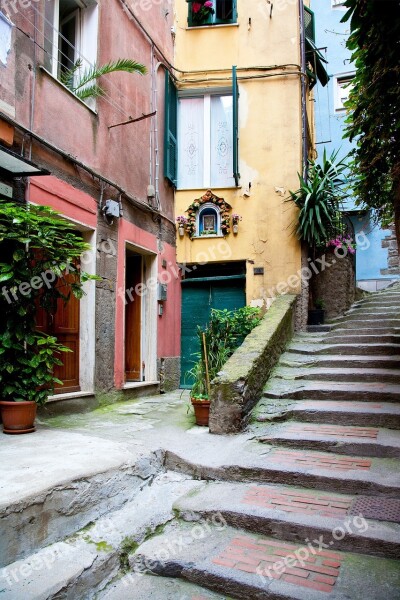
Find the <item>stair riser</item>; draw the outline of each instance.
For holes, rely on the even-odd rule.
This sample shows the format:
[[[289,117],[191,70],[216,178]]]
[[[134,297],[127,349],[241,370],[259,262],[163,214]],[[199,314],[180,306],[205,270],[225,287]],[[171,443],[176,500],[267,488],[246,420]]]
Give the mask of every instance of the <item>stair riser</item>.
[[[392,335],[385,335],[387,336],[377,334],[375,335],[369,335],[359,332],[359,335],[352,335],[354,334],[346,335],[329,335],[325,337],[322,341],[322,343],[331,344],[379,344],[383,343],[396,344],[400,344],[400,336]]]
[[[400,345],[387,345],[367,344],[363,345],[359,344],[347,345],[336,345],[333,347],[322,347],[318,350],[318,354],[329,355],[329,354],[338,355],[348,355],[371,356],[377,355],[382,356],[396,356],[400,355]],[[297,344],[295,348],[288,348],[287,351],[298,354],[310,355],[311,356],[316,354],[316,351],[312,351],[308,348],[301,348]]]
[[[343,437],[335,439],[331,441],[323,440],[311,440],[301,439],[297,440],[281,438],[276,436],[270,439],[267,438],[259,440],[263,443],[270,444],[281,447],[296,449],[300,449],[325,452],[331,452],[337,454],[342,454],[348,456],[360,456],[374,458],[400,458],[400,450],[398,447],[388,446],[384,447],[381,445],[368,442],[360,443],[348,441]]]
[[[340,326],[335,326],[331,331],[331,335],[337,335],[335,336],[343,335],[366,336],[371,335],[375,336],[384,335],[395,335],[400,336],[400,328],[395,328],[371,327],[358,327],[342,329],[341,330]]]
[[[392,333],[394,329],[400,329],[400,319],[389,319],[385,318],[379,319],[355,319],[343,318],[339,320],[332,323],[334,329],[338,328],[343,329],[354,329],[361,330],[367,328],[385,328],[390,330],[390,333]]]
[[[375,360],[368,358],[368,360],[347,360],[346,358],[340,359],[330,360],[326,357],[317,358],[310,364],[307,357],[304,354],[304,363],[296,362],[296,366],[299,367],[308,366],[311,370],[313,367],[328,368],[360,368],[364,366],[371,369],[375,368],[400,369],[400,359],[395,358],[384,361]],[[282,366],[288,366],[288,362],[281,362]]]
[[[371,374],[371,375],[366,372],[362,374],[340,374],[340,383],[351,382],[357,382],[361,381],[366,382],[375,382],[379,381],[383,383],[391,383],[400,384],[400,369],[399,371],[399,375],[385,374],[380,375],[378,380],[377,375]],[[328,372],[325,374],[319,373],[319,374],[311,372],[310,374],[298,376],[295,376],[295,381],[332,381],[332,375]],[[281,377],[278,373],[276,376]],[[339,375],[335,375],[337,378]]]
[[[360,412],[354,414],[342,413],[335,411],[330,412],[326,411],[319,412],[317,411],[307,411],[297,410],[288,412],[288,418],[294,418],[300,421],[309,423],[330,424],[335,424],[349,426],[371,426],[399,430],[400,428],[400,417],[397,415],[373,414]]]
[[[400,482],[398,486],[385,485],[370,481],[360,479],[354,480],[347,478],[347,471],[338,471],[329,476],[292,470],[279,470],[257,467],[245,467],[237,465],[232,466],[214,467],[199,466],[191,463],[167,451],[166,462],[166,468],[190,475],[194,478],[215,481],[234,481],[241,482],[274,483],[283,485],[310,488],[325,491],[346,494],[363,494],[377,496],[384,495],[388,497],[398,498],[400,494]]]
[[[319,539],[321,535],[326,540],[332,535],[332,529],[325,527],[320,524],[307,525],[280,520],[278,514],[275,518],[245,514],[221,509],[217,512],[222,515],[228,525],[254,533],[278,539],[301,544],[307,539]],[[355,533],[348,534],[341,540],[335,541],[335,551],[346,551],[378,556],[385,558],[398,558],[400,554],[400,543],[360,536]],[[204,510],[195,513],[204,519],[210,518],[216,512]],[[352,516],[343,518],[343,520],[352,520]],[[181,513],[180,517],[185,520],[185,513]],[[194,512],[190,512],[188,520],[192,520],[191,516]],[[291,513],[295,519],[297,513]]]
[[[127,501],[131,499],[143,485],[144,480],[153,476],[163,469],[163,459],[161,454],[155,453],[151,459],[138,467],[134,465],[118,470],[113,470],[77,481],[71,481],[37,497],[32,498],[31,503],[18,504],[8,507],[4,517],[0,514],[1,533],[0,540],[0,567],[5,566],[31,554],[39,549],[61,540],[79,530],[109,511],[119,508]]]
[[[272,399],[293,399],[331,401],[346,401],[385,402],[400,403],[400,396],[395,393],[376,390],[377,391],[364,390],[366,391],[349,391],[338,389],[327,391],[300,389],[280,393],[276,393],[269,391],[264,393],[264,397]]]

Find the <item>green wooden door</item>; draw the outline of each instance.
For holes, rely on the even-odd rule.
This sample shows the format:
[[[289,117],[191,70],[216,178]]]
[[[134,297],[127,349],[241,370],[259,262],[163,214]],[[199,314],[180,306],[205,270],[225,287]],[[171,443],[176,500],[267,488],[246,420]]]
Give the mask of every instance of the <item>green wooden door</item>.
[[[181,388],[191,388],[190,378],[186,376],[186,372],[191,369],[196,359],[193,355],[200,351],[198,338],[196,334],[197,326],[205,327],[208,322],[212,308],[233,310],[245,306],[246,302],[245,291],[245,277],[238,276],[225,279],[193,280],[186,280],[182,287],[181,370]]]

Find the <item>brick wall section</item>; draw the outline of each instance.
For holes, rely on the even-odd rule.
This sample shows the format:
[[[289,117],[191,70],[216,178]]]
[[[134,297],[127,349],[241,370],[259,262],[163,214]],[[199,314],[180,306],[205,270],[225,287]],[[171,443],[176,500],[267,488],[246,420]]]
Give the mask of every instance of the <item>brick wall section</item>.
[[[287,512],[310,515],[317,515],[327,517],[345,517],[354,499],[353,497],[325,495],[313,495],[309,493],[296,491],[290,491],[284,488],[281,489],[252,486],[246,492],[241,501],[242,504],[259,507],[270,510],[279,510]]]
[[[230,544],[221,555],[213,559],[214,564],[252,574],[256,574],[265,579],[274,579],[315,590],[328,593],[332,591],[338,577],[342,559],[340,554],[333,552],[305,546],[299,546],[275,540],[239,536],[231,540]],[[304,558],[300,561],[294,553],[302,550]]]
[[[321,436],[331,436],[343,438],[367,438],[377,440],[379,430],[375,428],[359,427],[344,427],[333,425],[309,425],[301,423],[297,423],[284,428],[283,433],[288,434],[309,434]]]
[[[370,459],[357,458],[324,454],[320,454],[313,452],[299,452],[288,450],[275,450],[268,454],[268,458],[272,458],[277,465],[297,468],[302,467],[321,469],[338,470],[344,471],[355,470],[369,470],[372,464]]]

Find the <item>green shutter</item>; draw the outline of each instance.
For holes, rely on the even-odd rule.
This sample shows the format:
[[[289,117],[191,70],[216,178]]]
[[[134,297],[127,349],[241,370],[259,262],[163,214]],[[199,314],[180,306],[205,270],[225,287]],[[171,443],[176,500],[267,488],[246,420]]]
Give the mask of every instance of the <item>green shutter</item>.
[[[315,43],[315,19],[314,12],[310,9],[306,7],[304,7],[304,21],[305,33],[305,37],[311,40]]]
[[[175,187],[177,184],[177,154],[178,150],[177,145],[177,91],[168,71],[166,71],[165,88],[165,126],[164,149],[164,175]]]
[[[240,175],[239,168],[239,92],[237,74],[237,70],[236,66],[233,66],[232,71],[233,102],[233,174],[235,181],[236,186],[239,186]]]

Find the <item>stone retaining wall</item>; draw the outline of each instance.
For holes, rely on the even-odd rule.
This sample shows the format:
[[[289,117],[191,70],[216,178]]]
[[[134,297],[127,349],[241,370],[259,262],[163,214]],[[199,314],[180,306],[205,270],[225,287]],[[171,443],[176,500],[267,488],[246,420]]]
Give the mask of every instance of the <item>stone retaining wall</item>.
[[[210,433],[223,434],[240,432],[245,424],[252,409],[260,398],[265,384],[278,361],[286,345],[292,337],[294,332],[294,311],[296,296],[292,295],[282,295],[275,300],[260,324],[249,335],[243,343],[230,358],[219,375],[211,384]]]

